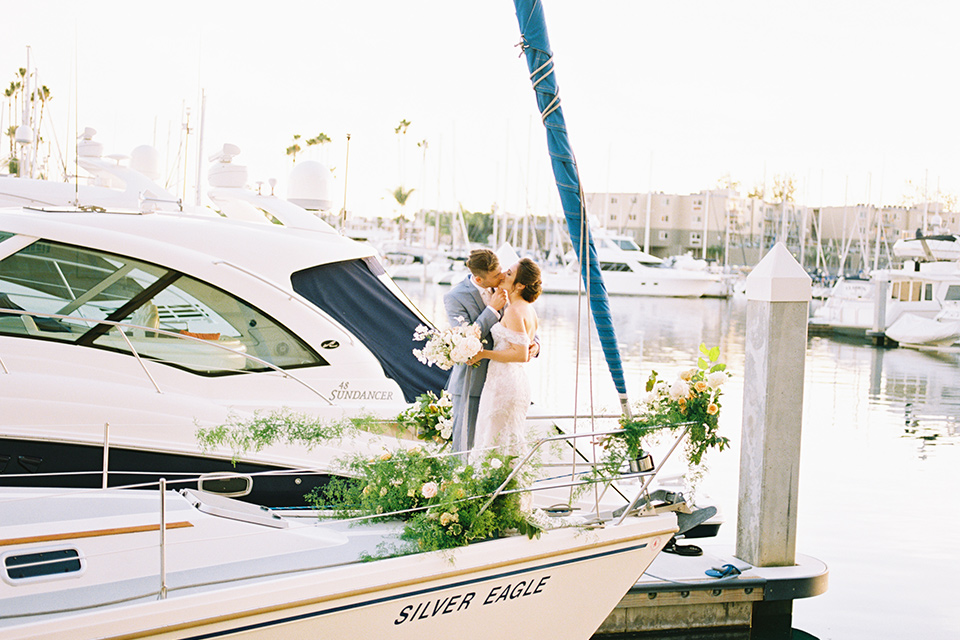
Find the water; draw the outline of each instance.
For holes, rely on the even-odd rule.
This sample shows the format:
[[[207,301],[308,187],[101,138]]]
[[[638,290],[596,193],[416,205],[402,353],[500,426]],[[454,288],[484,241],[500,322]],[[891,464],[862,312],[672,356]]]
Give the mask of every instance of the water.
[[[810,337],[806,354],[797,551],[827,562],[830,571],[828,592],[818,597],[795,601],[793,625],[821,640],[853,640],[913,636],[928,640],[960,638],[960,494],[957,483],[960,461],[960,354],[937,355],[902,349],[885,349],[823,337]],[[629,397],[636,402],[651,368],[669,376],[692,366],[698,344],[718,345],[733,377],[726,388],[720,422],[723,433],[733,440],[733,449],[710,455],[709,471],[700,487],[723,509],[726,519],[716,542],[735,545],[744,354],[745,300],[611,298],[611,309],[626,373]],[[561,413],[572,413],[575,397],[582,412],[590,407],[590,377],[596,411],[617,411],[619,404],[597,340],[581,337],[579,358],[577,354],[577,297],[544,295],[536,304],[541,320],[542,355],[529,366],[533,397],[539,405]],[[442,297],[448,288],[402,283],[405,290],[427,316],[445,324]]]

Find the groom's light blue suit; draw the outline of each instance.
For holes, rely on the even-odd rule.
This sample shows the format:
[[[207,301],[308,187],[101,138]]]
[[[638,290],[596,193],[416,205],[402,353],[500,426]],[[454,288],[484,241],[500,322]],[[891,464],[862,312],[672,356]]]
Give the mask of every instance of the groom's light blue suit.
[[[479,400],[487,372],[488,359],[482,359],[477,366],[457,365],[453,367],[447,386],[453,402],[452,411],[453,422],[452,439],[453,450],[460,452],[469,451],[473,446]],[[493,309],[485,304],[478,288],[472,281],[472,276],[469,276],[451,289],[444,297],[444,306],[451,326],[456,326],[462,323],[474,323],[479,326],[483,343],[485,349],[493,349],[493,344],[489,329],[500,320],[499,314]]]

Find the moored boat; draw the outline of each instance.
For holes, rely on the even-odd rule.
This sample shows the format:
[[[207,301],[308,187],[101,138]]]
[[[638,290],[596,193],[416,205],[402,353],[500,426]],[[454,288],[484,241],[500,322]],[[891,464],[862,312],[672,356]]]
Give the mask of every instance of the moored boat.
[[[5,488],[0,491],[0,632],[6,640],[158,638],[288,638],[292,637],[383,638],[464,637],[587,639],[678,529],[673,514],[605,518],[586,526],[550,526],[537,540],[511,534],[453,549],[363,561],[380,543],[396,541],[401,526],[393,520],[356,528],[341,523],[282,517],[265,509],[199,491],[164,491],[142,489],[82,491]]]

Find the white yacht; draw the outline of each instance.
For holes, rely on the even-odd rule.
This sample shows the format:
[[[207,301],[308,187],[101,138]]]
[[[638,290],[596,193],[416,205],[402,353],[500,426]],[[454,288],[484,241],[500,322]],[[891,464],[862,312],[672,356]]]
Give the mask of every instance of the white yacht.
[[[20,209],[0,211],[0,438],[0,476],[5,484],[44,484],[44,473],[98,471],[106,465],[105,446],[109,441],[109,468],[130,472],[109,478],[111,483],[133,483],[138,469],[190,473],[300,468],[317,469],[317,475],[268,477],[258,480],[249,499],[266,504],[288,504],[325,479],[329,462],[341,449],[279,445],[252,452],[234,467],[228,450],[201,456],[195,430],[277,409],[334,419],[365,414],[391,419],[425,390],[442,390],[447,373],[421,364],[412,354],[414,327],[427,322],[383,271],[373,249],[322,228],[295,228],[179,213]],[[100,478],[77,475],[77,486],[100,486]],[[381,437],[371,435],[355,446],[378,448]]]
[[[903,261],[899,268],[880,269],[872,272],[869,280],[839,278],[822,306],[815,310],[809,322],[810,329],[864,337],[871,331],[885,332],[906,316],[932,321],[944,308],[945,302],[956,297],[960,287],[960,263],[950,257],[957,252],[951,250],[953,245],[960,245],[956,240],[949,240],[943,236],[936,236],[936,246],[927,238],[912,238],[898,241],[894,246],[894,255]]]
[[[612,295],[685,297],[697,298],[717,289],[722,284],[719,275],[703,271],[663,267],[661,259],[641,250],[634,240],[627,236],[615,235],[600,229],[593,232],[598,259],[607,293]],[[552,270],[545,270],[543,277],[543,292],[548,293],[576,293],[583,287],[578,263],[574,261],[565,267]]]

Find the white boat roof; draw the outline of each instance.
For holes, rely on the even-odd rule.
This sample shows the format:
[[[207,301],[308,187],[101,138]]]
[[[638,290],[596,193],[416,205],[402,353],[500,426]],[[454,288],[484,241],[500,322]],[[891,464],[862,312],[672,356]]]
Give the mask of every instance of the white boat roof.
[[[373,248],[333,233],[307,229],[291,229],[280,226],[177,213],[102,212],[28,209],[0,209],[0,230],[126,255],[195,274],[198,266],[222,260],[244,268],[285,287],[290,288],[290,274],[316,265],[375,256]]]

